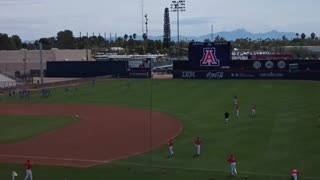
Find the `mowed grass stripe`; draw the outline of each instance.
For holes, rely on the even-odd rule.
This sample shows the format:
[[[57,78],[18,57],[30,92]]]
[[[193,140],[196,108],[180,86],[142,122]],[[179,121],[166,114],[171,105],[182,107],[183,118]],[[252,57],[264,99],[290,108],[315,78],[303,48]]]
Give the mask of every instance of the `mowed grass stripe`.
[[[32,116],[11,116],[5,115],[7,116],[0,115],[0,143],[3,144],[13,143],[29,139],[54,130],[61,128],[76,122],[78,119],[71,117],[54,117]]]

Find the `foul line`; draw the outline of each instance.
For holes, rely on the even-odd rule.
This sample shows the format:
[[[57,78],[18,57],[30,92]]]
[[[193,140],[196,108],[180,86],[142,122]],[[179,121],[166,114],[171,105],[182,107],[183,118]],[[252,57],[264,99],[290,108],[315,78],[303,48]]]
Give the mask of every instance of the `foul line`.
[[[173,169],[191,171],[198,171],[215,172],[222,172],[229,173],[229,171],[216,169],[195,168],[191,168],[174,166],[167,166],[157,165],[147,164],[128,162],[113,162],[114,164],[125,165],[131,165],[145,167],[158,168],[169,169]],[[246,171],[240,174],[262,175],[265,176],[278,177],[288,177],[288,175],[272,174],[267,173],[263,173]],[[312,177],[307,177],[303,176],[304,179],[310,179],[319,180],[320,178]]]
[[[0,155],[0,157],[15,158],[22,158],[39,159],[53,160],[66,161],[71,161],[84,162],[101,163],[108,163],[112,161],[93,160],[82,159],[66,158],[55,158],[47,157],[35,156],[31,156],[15,155]]]
[[[196,168],[180,167],[176,166],[172,166],[156,165],[139,163],[129,162],[122,161],[122,162],[112,162],[115,160],[90,160],[84,159],[64,158],[56,158],[44,157],[32,156],[12,155],[0,155],[0,157],[17,158],[24,158],[41,159],[52,160],[69,161],[86,162],[90,162],[100,164],[111,163],[121,165],[130,165],[144,167],[158,168],[167,169],[173,169],[189,171],[196,171],[215,172],[220,172],[229,173],[229,171],[217,169]],[[241,174],[269,176],[274,177],[287,177],[290,175],[277,174],[263,173],[246,171],[242,173]],[[307,179],[320,180],[320,178],[312,177],[307,177],[303,176],[304,179]]]

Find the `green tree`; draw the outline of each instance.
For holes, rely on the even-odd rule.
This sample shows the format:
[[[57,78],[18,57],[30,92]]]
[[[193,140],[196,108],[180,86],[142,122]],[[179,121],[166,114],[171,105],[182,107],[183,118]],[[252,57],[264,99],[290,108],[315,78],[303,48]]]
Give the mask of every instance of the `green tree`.
[[[75,49],[76,47],[76,43],[75,39],[73,35],[73,32],[69,30],[64,30],[66,31],[61,31],[57,33],[57,47],[60,49]]]
[[[0,50],[9,50],[9,42],[10,40],[7,34],[4,34],[0,33]]]
[[[214,41],[217,42],[226,42],[226,39],[222,37],[221,38],[218,34],[218,36],[216,36]],[[251,39],[250,40],[251,42]]]
[[[49,50],[53,48],[54,48],[54,44],[51,42],[53,41],[48,38],[40,38],[39,42],[41,42],[44,50]]]
[[[115,41],[113,45],[117,47],[121,47],[123,44],[123,38],[119,37],[116,39],[115,40]]]
[[[315,40],[316,36],[316,35],[313,31],[310,36],[312,40]]]
[[[147,39],[148,38],[146,33],[144,33],[143,36],[143,40],[146,41]]]
[[[129,36],[126,34],[124,36],[124,41],[127,41]]]
[[[306,34],[304,33],[301,34],[301,39],[304,40],[306,39]]]
[[[171,37],[170,21],[169,12],[169,8],[165,8],[164,13],[164,30],[163,41],[163,45],[165,48],[169,48],[170,47]]]
[[[13,35],[11,38],[12,42],[13,40],[14,45],[16,48],[17,49],[21,49],[22,47],[22,41],[18,35]]]
[[[287,37],[284,35],[282,37],[282,41],[288,41]]]

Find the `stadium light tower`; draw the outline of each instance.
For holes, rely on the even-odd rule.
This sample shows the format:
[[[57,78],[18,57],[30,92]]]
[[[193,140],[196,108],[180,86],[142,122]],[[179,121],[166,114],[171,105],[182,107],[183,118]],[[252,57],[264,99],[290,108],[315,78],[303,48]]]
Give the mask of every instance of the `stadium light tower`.
[[[171,12],[176,12],[177,14],[177,39],[178,47],[180,42],[179,31],[179,16],[180,12],[182,12],[186,11],[185,5],[186,7],[185,0],[173,0],[171,6]]]
[[[148,20],[148,14],[146,14],[145,17],[146,33],[146,37],[148,38],[148,22],[149,18]]]

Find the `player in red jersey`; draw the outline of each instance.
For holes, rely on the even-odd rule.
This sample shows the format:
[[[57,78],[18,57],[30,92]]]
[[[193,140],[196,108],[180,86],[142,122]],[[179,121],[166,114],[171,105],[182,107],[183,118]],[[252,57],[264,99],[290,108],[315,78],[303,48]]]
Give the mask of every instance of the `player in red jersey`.
[[[194,143],[196,147],[196,156],[200,156],[201,141],[200,137],[197,137],[194,142]]]
[[[253,118],[256,114],[256,106],[257,105],[253,104],[251,106],[251,115]]]
[[[27,160],[24,166],[25,166],[26,174],[25,178],[24,179],[24,180],[28,180],[28,179],[32,180],[33,179],[32,176],[32,170],[31,172],[32,166],[32,162],[31,164],[30,160]]]
[[[299,171],[296,169],[294,169],[291,173],[292,180],[298,180],[299,175]]]
[[[169,154],[169,158],[173,157],[174,154],[173,149],[173,139],[169,139],[167,145],[168,143]]]
[[[238,100],[237,96],[234,96],[233,99],[235,107],[237,104],[238,106]]]
[[[236,117],[239,118],[240,108],[240,106],[238,104],[236,107]]]
[[[232,154],[231,154],[228,159],[228,161],[230,165],[231,171],[231,175],[234,176],[237,174],[236,165],[236,160],[234,155]]]

